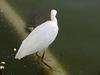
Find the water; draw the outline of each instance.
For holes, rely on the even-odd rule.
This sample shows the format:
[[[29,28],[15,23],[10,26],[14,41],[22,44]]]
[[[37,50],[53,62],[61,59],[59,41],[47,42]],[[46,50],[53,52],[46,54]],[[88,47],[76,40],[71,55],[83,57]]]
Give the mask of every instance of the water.
[[[9,28],[7,24],[10,24],[5,21],[5,20],[2,16],[1,14],[0,19],[0,46],[1,44],[0,49],[0,75],[34,75],[32,74],[36,75],[40,75],[39,74],[37,67],[35,62],[34,64],[34,62],[31,58],[30,60],[31,57],[25,59],[19,60],[15,60],[15,57],[14,59],[16,52],[15,50],[14,52],[14,48],[17,48],[18,49],[19,44],[20,46],[21,41],[18,40],[16,34],[14,34],[14,31]]]
[[[49,14],[48,14],[51,9],[54,8],[58,10],[58,14],[57,16],[59,24],[60,29],[59,34],[56,40],[50,47],[52,52],[59,61],[63,61],[61,62],[60,62],[66,70],[71,75],[99,75],[100,71],[100,58],[99,60],[100,54],[98,53],[100,53],[99,49],[100,49],[100,26],[100,8],[99,10],[100,5],[98,1],[99,0],[91,0],[93,1],[87,0],[81,1],[75,0],[66,0],[68,1],[63,0],[59,1],[53,0],[45,0],[41,1],[37,0],[31,0],[25,1],[21,0],[15,0],[11,1],[9,0],[9,2],[14,8],[22,17],[27,23],[27,25],[32,25],[36,26],[41,23],[48,19]],[[21,41],[17,40],[16,36],[10,28],[8,28],[5,21],[3,22],[0,21],[0,46],[0,56],[4,62],[5,60],[7,64],[8,63],[6,67],[7,68],[5,72],[8,75],[12,74],[10,73],[15,73],[12,75],[18,75],[20,74],[16,74],[20,72],[21,74],[26,73],[23,75],[27,75],[29,73],[32,75],[34,70],[34,73],[38,74],[39,73],[35,71],[37,69],[35,69],[27,67],[24,71],[24,64],[29,66],[33,65],[32,62],[32,60],[28,58],[21,61],[15,61],[14,58],[15,53],[11,50],[16,47],[18,48],[20,44],[20,42]],[[31,61],[27,63],[24,63],[22,62],[26,60],[30,60]],[[19,70],[18,66],[20,65],[21,72],[20,70]],[[18,65],[17,67],[16,67],[15,63],[16,64]],[[6,57],[9,56],[9,58]]]

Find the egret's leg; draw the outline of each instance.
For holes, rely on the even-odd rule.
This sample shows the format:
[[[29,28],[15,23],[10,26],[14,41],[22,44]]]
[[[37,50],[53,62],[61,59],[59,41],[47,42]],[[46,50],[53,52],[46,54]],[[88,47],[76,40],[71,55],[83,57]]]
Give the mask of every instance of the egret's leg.
[[[45,49],[44,51],[41,58],[43,61],[45,54]]]
[[[53,70],[53,68],[44,61],[45,51],[44,49],[44,51],[41,58],[41,62],[48,67]]]
[[[45,49],[42,55],[42,57],[38,55],[38,52],[36,52],[36,55],[41,58],[41,62],[49,68],[53,70],[53,68],[44,61],[45,51]]]
[[[36,54],[36,56],[40,57],[38,54],[38,52],[34,53]]]

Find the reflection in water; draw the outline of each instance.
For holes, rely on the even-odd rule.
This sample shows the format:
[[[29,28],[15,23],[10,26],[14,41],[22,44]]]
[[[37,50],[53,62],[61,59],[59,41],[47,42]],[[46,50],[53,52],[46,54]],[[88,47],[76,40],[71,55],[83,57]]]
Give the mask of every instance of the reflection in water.
[[[20,42],[16,39],[16,35],[14,33],[11,29],[11,27],[10,29],[7,25],[10,23],[6,22],[6,20],[2,17],[4,16],[0,14],[0,75],[39,75],[39,72],[37,72],[38,70],[36,64],[34,64],[34,62],[32,58],[31,57],[20,60],[22,61],[16,60],[14,59],[16,52],[16,48],[14,47],[17,47],[17,49]]]
[[[0,66],[0,70],[6,69],[5,68],[5,66]]]
[[[15,47],[13,50],[15,53],[17,51]]]
[[[1,64],[6,64],[6,62],[5,61],[1,61]]]

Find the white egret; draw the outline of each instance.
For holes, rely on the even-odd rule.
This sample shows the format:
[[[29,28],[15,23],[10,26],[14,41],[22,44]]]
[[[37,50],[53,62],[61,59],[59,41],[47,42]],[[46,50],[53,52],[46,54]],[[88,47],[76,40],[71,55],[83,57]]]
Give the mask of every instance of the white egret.
[[[54,41],[58,33],[58,26],[56,17],[57,11],[55,10],[51,10],[50,16],[50,20],[47,21],[38,26],[27,36],[25,40],[24,39],[15,57],[15,59],[20,59],[26,56],[37,52],[41,50],[47,49],[50,44]]]

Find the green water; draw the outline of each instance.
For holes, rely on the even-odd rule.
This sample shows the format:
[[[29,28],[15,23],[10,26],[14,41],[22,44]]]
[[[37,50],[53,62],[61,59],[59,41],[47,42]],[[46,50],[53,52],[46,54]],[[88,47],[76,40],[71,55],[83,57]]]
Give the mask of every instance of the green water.
[[[98,0],[86,0],[82,1],[74,0],[27,0],[12,0],[14,1],[8,0],[8,1],[13,8],[17,11],[22,18],[26,21],[27,25],[32,25],[36,26],[41,23],[48,19],[49,15],[49,11],[53,8],[58,10],[58,15],[57,15],[59,27],[60,28],[58,36],[54,43],[50,46],[51,50],[53,54],[60,62],[66,70],[70,75],[99,75],[100,73],[100,58],[99,60],[100,54],[100,50],[99,52],[100,46],[100,22],[100,8],[99,10],[100,4]],[[18,48],[21,42],[18,40],[17,40],[16,36],[13,32],[6,24],[8,24],[3,17],[0,17],[0,59],[6,61],[7,64],[4,72],[5,74],[4,75],[28,75],[37,75],[39,74],[37,69],[36,65],[32,64],[34,62],[28,57],[20,61],[15,60],[14,58],[15,52],[14,54],[12,50],[14,47]],[[36,68],[33,68],[33,66],[36,67]],[[2,18],[4,21],[1,20]]]

